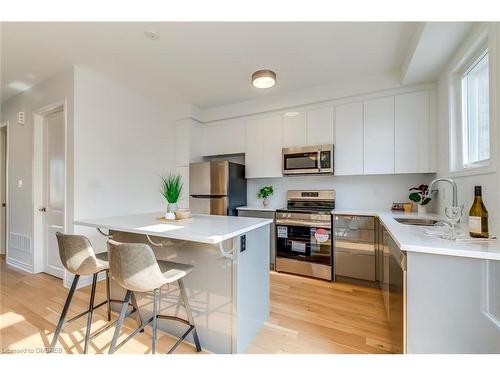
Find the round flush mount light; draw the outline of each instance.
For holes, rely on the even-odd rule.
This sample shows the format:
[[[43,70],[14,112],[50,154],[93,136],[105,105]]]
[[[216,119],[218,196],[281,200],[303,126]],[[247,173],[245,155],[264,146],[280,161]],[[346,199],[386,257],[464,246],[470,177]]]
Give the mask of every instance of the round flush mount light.
[[[265,70],[259,70],[253,73],[252,76],[252,82],[255,87],[260,88],[268,88],[273,87],[276,83],[276,73],[270,70],[263,69]]]
[[[145,35],[148,39],[153,40],[153,41],[158,39],[159,37],[158,33],[154,32],[156,31],[148,30],[150,31],[145,31]]]

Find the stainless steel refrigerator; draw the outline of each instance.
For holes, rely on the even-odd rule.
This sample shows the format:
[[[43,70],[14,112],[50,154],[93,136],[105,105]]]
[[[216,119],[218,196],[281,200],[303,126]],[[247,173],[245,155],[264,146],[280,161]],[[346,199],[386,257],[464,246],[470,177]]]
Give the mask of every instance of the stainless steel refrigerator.
[[[245,206],[247,201],[247,185],[245,177],[245,166],[240,164],[227,161],[211,161],[207,162],[192,163],[189,170],[190,180],[190,210],[194,213],[205,214],[237,216],[236,208],[240,206]]]

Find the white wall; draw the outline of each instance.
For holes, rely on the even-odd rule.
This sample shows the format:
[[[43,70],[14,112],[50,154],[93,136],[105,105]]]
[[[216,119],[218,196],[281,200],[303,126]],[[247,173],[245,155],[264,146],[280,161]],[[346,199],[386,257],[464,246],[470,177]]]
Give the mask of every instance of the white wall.
[[[10,139],[9,152],[9,219],[9,231],[31,237],[33,236],[33,181],[32,177],[33,171],[33,123],[34,117],[33,112],[43,107],[63,100],[67,100],[67,127],[69,143],[67,147],[71,147],[71,142],[73,131],[73,79],[74,71],[71,69],[1,103],[2,113],[1,121],[9,121],[9,135]],[[33,263],[33,257],[32,252],[28,253],[9,249],[9,258],[24,269],[31,270]],[[25,125],[18,125],[16,115],[20,111],[25,111]],[[72,192],[72,170],[68,170],[67,181],[68,194]],[[68,149],[68,162],[72,163],[72,153]],[[19,189],[17,185],[20,178],[23,182],[23,186]],[[68,207],[71,212],[72,201],[70,201]]]
[[[434,174],[411,174],[409,175],[384,175],[362,176],[320,176],[292,177],[265,179],[249,179],[247,187],[247,205],[261,205],[261,201],[257,197],[257,192],[263,186],[271,184],[274,188],[274,193],[271,199],[271,205],[281,207],[286,206],[286,190],[314,190],[321,189],[325,190],[332,189],[336,190],[336,208],[344,209],[389,210],[393,202],[408,202],[409,188],[424,183],[428,183],[433,178]]]
[[[474,41],[483,28],[489,28],[490,78],[490,123],[494,130],[491,136],[495,136],[495,132],[498,127],[497,116],[497,101],[498,95],[500,62],[497,56],[500,47],[498,35],[500,28],[498,23],[477,26],[464,41],[452,59],[448,62],[447,66],[440,75],[437,88],[438,102],[438,176],[451,177],[457,182],[459,203],[465,204],[463,220],[467,220],[468,213],[474,197],[474,185],[481,185],[483,189],[483,199],[489,212],[489,219],[490,233],[496,235],[500,234],[500,200],[498,196],[500,184],[500,177],[495,168],[491,173],[476,175],[458,175],[450,172],[450,112],[452,108],[450,104],[449,80],[450,74],[463,55]],[[451,203],[451,189],[443,183],[439,189],[439,212],[443,213],[445,206]],[[496,154],[491,155],[500,161],[500,151],[497,147]]]
[[[164,210],[165,204],[159,192],[161,174],[167,174],[175,169],[175,118],[185,115],[191,108],[188,103],[178,102],[166,103],[162,106],[125,86],[77,66],[75,73],[75,207],[74,215],[75,220]],[[75,227],[76,232],[88,235],[97,247],[105,247],[104,238],[88,228]]]

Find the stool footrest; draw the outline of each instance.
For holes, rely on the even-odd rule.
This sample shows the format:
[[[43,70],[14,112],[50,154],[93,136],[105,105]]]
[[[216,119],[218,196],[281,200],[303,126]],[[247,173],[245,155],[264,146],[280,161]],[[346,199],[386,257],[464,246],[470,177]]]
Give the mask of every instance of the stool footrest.
[[[118,321],[118,319],[117,319],[112,322],[101,328],[95,332],[90,336],[90,339],[93,339],[106,331],[110,328],[114,326]],[[138,314],[138,311],[134,308],[133,307],[131,311],[127,313],[125,317],[128,317],[137,312]]]

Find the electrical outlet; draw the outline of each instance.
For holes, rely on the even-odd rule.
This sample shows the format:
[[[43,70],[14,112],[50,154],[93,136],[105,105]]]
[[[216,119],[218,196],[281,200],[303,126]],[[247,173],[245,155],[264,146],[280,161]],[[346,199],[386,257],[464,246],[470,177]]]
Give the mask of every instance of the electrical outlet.
[[[244,252],[246,249],[246,235],[242,235],[240,238],[240,252]]]
[[[24,125],[25,123],[25,112],[18,112],[17,115],[17,123],[21,125]]]

